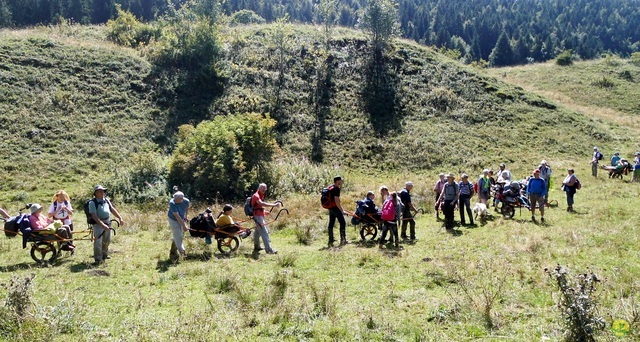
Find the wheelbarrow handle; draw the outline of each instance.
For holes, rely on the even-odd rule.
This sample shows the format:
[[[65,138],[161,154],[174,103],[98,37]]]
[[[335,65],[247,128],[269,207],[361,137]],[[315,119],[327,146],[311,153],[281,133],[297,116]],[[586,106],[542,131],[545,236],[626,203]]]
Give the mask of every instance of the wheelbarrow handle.
[[[284,205],[282,201],[278,200],[273,203],[275,204],[280,204],[282,206]],[[272,207],[271,208],[269,211],[271,213],[275,207],[276,206]]]
[[[286,212],[287,215],[289,215],[289,213],[288,209],[284,208],[283,208],[279,210],[275,218],[274,219],[275,222],[283,211]]]

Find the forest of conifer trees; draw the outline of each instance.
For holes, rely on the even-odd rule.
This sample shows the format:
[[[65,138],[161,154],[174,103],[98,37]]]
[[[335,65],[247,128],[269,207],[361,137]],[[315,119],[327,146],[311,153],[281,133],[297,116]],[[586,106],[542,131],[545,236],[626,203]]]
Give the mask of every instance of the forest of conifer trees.
[[[397,6],[402,36],[415,40],[421,43],[460,51],[461,58],[467,62],[483,59],[497,66],[549,60],[566,50],[572,50],[574,55],[588,60],[607,52],[626,56],[640,50],[640,0],[402,0],[398,0]],[[184,4],[188,0],[0,0],[0,27],[22,27],[43,24],[54,24],[64,20],[85,24],[104,23],[116,14],[116,3],[142,20],[150,21]],[[241,10],[251,10],[268,22],[274,21],[286,14],[292,22],[311,23],[316,21],[316,7],[321,0],[226,0],[221,3],[223,13],[230,15]],[[339,0],[335,20],[339,26],[358,27],[362,10],[369,0]]]

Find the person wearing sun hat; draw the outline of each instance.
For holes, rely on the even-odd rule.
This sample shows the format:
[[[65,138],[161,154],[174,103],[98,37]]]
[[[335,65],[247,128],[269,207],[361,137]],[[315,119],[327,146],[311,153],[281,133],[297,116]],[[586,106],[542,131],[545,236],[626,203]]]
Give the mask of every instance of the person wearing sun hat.
[[[178,191],[173,194],[172,198],[169,202],[169,209],[167,214],[168,218],[168,222],[172,236],[172,242],[170,250],[170,258],[172,262],[176,262],[181,258],[186,258],[186,251],[183,242],[184,231],[185,232],[189,230],[187,225],[188,221],[188,210],[190,206],[190,200],[186,198],[183,192]]]
[[[546,183],[547,190],[547,194],[544,197],[544,204],[548,203],[548,198],[550,186],[551,181],[550,183],[552,172],[551,168],[548,164],[547,161],[543,159],[537,169],[541,170],[540,171],[540,178],[544,179]]]
[[[438,205],[443,212],[445,216],[445,226],[448,231],[454,228],[455,221],[454,220],[455,207],[457,202],[459,198],[459,186],[455,181],[455,177],[451,172],[447,176],[447,182],[444,186],[440,197],[438,201]]]
[[[536,205],[538,206],[541,214],[541,223],[545,223],[544,214],[544,205],[545,207],[544,199],[547,193],[547,186],[545,180],[540,177],[541,172],[538,168],[533,171],[533,178],[530,178],[527,184],[526,193],[530,203],[531,207],[532,216],[532,220],[535,224],[536,220],[535,215]]]
[[[111,214],[114,214],[118,219],[119,226],[123,226],[124,222],[121,215],[108,199],[105,196],[107,188],[97,184],[94,188],[94,199],[90,200],[88,205],[92,220],[91,223],[93,227],[94,243],[94,266],[98,266],[106,260],[111,258],[109,254],[109,247],[111,239]]]

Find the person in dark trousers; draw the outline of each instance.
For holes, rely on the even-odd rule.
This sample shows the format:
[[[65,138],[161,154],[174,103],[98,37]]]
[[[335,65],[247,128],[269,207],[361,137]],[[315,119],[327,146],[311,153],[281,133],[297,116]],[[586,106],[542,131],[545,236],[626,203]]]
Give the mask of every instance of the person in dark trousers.
[[[567,212],[575,212],[573,208],[574,202],[574,196],[576,192],[577,188],[577,184],[579,181],[577,177],[575,176],[573,168],[570,168],[567,170],[568,174],[563,181],[562,188],[566,193],[567,201]]]
[[[392,192],[387,199],[383,205],[383,209],[384,208],[389,205],[393,206],[394,214],[394,219],[384,221],[380,240],[379,241],[379,248],[383,248],[383,246],[386,241],[385,239],[388,231],[391,231],[391,234],[389,242],[391,243],[395,242],[395,247],[400,248],[399,244],[398,231],[397,224],[398,226],[398,220],[401,216],[401,206],[396,192]]]
[[[375,193],[372,191],[368,191],[366,198],[364,200],[365,205],[366,205],[365,209],[365,213],[369,215],[373,218],[379,221],[380,219],[380,213],[377,206],[376,206],[374,201],[375,199]]]
[[[403,216],[401,236],[402,239],[407,239],[407,225],[409,225],[409,230],[410,234],[409,236],[410,240],[416,240],[415,225],[415,220],[413,219],[413,215],[418,212],[411,200],[411,196],[410,192],[413,188],[413,183],[409,181],[405,183],[405,188],[401,191],[399,196],[404,208],[402,215]]]
[[[459,188],[457,183],[455,183],[455,177],[451,172],[447,176],[447,182],[444,186],[440,197],[438,201],[438,204],[445,216],[445,226],[447,230],[453,229],[455,224],[454,217],[455,207],[457,202],[459,198]]]
[[[470,203],[470,199],[474,196],[473,184],[468,181],[468,174],[462,174],[462,180],[458,183],[459,193],[459,207],[461,223],[462,225],[466,225],[465,218],[465,212],[464,214],[465,207],[470,220],[470,225],[474,226],[474,223]]]
[[[440,210],[438,205],[438,201],[442,192],[443,187],[446,182],[445,176],[444,172],[439,174],[439,179],[435,184],[433,189],[435,193],[435,200],[434,204],[436,215],[436,219],[437,219],[441,218],[439,216]]]
[[[530,206],[531,204],[532,220],[533,222],[537,222],[535,216],[536,205],[539,209],[541,214],[541,223],[545,223],[544,214],[544,208],[545,206],[544,199],[547,193],[547,188],[546,183],[544,179],[540,178],[540,170],[536,169],[533,173],[533,178],[530,178],[527,184],[526,193],[529,200]]]
[[[478,198],[480,203],[487,204],[487,202],[490,196],[491,182],[489,176],[489,172],[491,172],[487,169],[483,169],[483,174],[478,180]]]
[[[333,229],[335,224],[336,218],[340,225],[340,246],[343,246],[347,244],[346,233],[346,222],[343,215],[346,213],[341,204],[340,199],[341,188],[344,180],[339,176],[334,178],[334,183],[331,187],[330,192],[330,200],[331,202],[329,210],[329,218],[328,231],[329,237],[328,246],[332,248],[335,242]]]

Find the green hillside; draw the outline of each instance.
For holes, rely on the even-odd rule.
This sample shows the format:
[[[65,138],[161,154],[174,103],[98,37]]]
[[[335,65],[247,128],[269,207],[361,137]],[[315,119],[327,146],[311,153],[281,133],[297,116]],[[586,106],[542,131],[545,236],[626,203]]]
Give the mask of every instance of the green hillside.
[[[510,83],[519,85],[528,90],[551,100],[569,109],[603,122],[614,123],[621,126],[626,133],[612,136],[613,140],[611,148],[631,147],[628,152],[640,149],[639,143],[631,139],[632,135],[640,132],[640,64],[612,56],[596,60],[577,62],[570,66],[566,67],[559,66],[553,63],[538,64],[487,70],[491,75]]]
[[[0,110],[3,114],[0,147],[3,155],[0,198],[5,200],[24,200],[34,191],[49,193],[58,188],[79,189],[105,179],[116,169],[127,165],[128,158],[148,142],[158,143],[161,150],[171,152],[177,126],[215,116],[241,112],[269,113],[277,120],[280,144],[286,155],[308,158],[328,164],[359,169],[407,169],[416,171],[447,167],[474,173],[487,165],[501,161],[523,165],[544,157],[572,158],[594,144],[602,144],[614,138],[615,128],[574,112],[558,108],[547,100],[452,61],[428,48],[406,41],[394,41],[380,61],[373,62],[365,35],[348,29],[335,29],[327,53],[318,29],[311,26],[256,26],[227,28],[220,34],[226,78],[223,91],[193,88],[173,74],[152,65],[137,51],[106,43],[104,27],[59,26],[17,31],[0,31]],[[544,144],[545,150],[527,148],[533,141]],[[278,47],[274,37],[280,31],[284,38]],[[570,129],[575,133],[571,138],[562,133]]]

